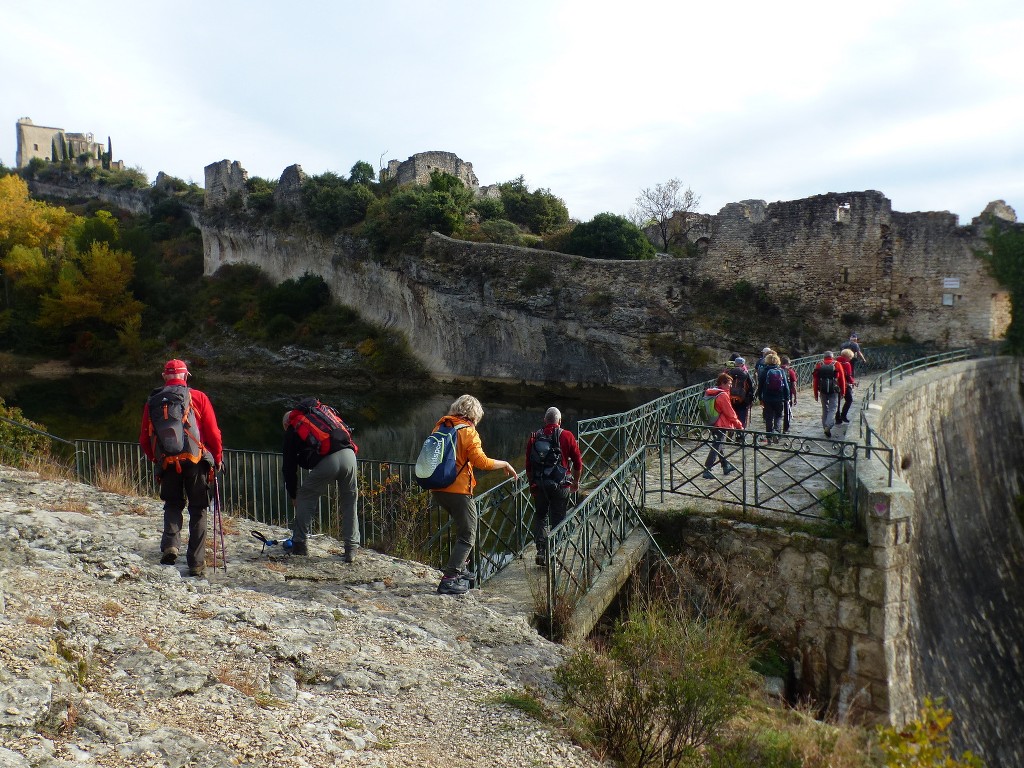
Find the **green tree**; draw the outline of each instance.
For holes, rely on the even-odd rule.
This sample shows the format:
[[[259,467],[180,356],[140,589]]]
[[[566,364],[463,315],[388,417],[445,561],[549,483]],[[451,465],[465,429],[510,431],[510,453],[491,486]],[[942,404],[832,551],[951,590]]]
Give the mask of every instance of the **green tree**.
[[[524,180],[523,175],[513,180],[500,184],[501,200],[505,210],[505,218],[528,229],[535,234],[543,235],[566,226],[569,222],[568,211],[563,201],[546,189],[539,189],[531,192]]]
[[[332,234],[344,227],[358,223],[365,218],[368,207],[376,199],[371,191],[361,183],[353,185],[332,172],[325,172],[324,174],[307,178],[302,187],[303,198],[307,214],[318,230],[325,234]]]
[[[364,161],[357,161],[351,168],[348,180],[350,184],[355,185],[359,184],[364,185],[370,185],[376,181],[376,175],[371,165]]]
[[[568,237],[567,248],[569,253],[593,258],[610,259],[652,259],[655,254],[655,249],[640,229],[634,224],[623,217],[609,213],[597,214],[590,222],[581,223],[574,228]]]
[[[82,252],[87,251],[94,242],[100,242],[117,247],[120,237],[120,228],[117,219],[107,210],[99,209],[94,216],[80,219],[71,227],[70,235],[77,251]]]
[[[1012,310],[1011,322],[1006,335],[1007,343],[1012,352],[1019,354],[1024,353],[1024,228],[1019,225],[1001,225],[990,228],[987,238],[990,251],[977,254],[988,263],[991,275],[1010,292]]]
[[[247,198],[247,204],[249,208],[258,213],[263,214],[271,212],[274,207],[274,192],[277,186],[277,182],[254,176],[246,180]]]

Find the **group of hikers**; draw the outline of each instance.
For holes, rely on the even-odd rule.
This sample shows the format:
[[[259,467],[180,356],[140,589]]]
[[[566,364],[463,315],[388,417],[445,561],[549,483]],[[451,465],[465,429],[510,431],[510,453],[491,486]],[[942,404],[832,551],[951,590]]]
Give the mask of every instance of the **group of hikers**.
[[[205,576],[207,519],[216,473],[223,470],[223,439],[208,395],[187,385],[190,373],[184,360],[169,360],[162,370],[163,384],[152,391],[142,411],[139,445],[154,465],[164,511],[160,553],[160,564],[174,565],[179,555],[185,508],[190,515],[186,559],[190,577]],[[359,544],[357,446],[348,427],[335,409],[314,398],[305,398],[283,414],[282,468],[286,490],[294,511],[290,538],[282,544],[293,555],[308,556],[308,536],[320,497],[337,483],[344,562],[352,563]],[[474,496],[476,481],[474,470],[503,470],[508,477],[517,474],[511,463],[486,456],[477,428],[485,412],[478,398],[464,393],[437,422],[417,463],[417,475],[426,453],[435,482],[416,478],[450,516],[457,535],[437,589],[439,594],[462,595],[473,585],[474,575],[467,568],[479,521]],[[565,518],[570,494],[578,490],[583,458],[574,434],[561,426],[562,414],[553,406],[546,411],[541,428],[530,435],[526,445],[526,472],[536,507],[532,531],[537,547],[536,564],[546,565],[548,533]],[[299,466],[309,471],[299,484]],[[451,466],[447,476],[442,465]]]
[[[727,368],[720,373],[714,386],[708,388],[704,395],[705,422],[711,427],[711,449],[704,463],[703,479],[714,479],[713,468],[720,463],[724,476],[736,471],[721,449],[729,430],[743,430],[749,428],[751,408],[756,400],[762,406],[767,444],[779,443],[780,436],[790,432],[793,410],[797,403],[798,377],[789,357],[781,356],[770,347],[765,347],[753,368],[748,367],[745,358],[736,354],[731,355]],[[814,399],[821,404],[823,434],[830,439],[834,425],[848,423],[856,384],[855,367],[857,361],[866,362],[857,333],[851,333],[848,341],[843,344],[838,357],[828,350],[816,365],[812,375],[812,391]]]
[[[139,443],[148,459],[154,462],[164,508],[160,563],[173,566],[179,555],[184,509],[189,509],[189,531],[186,558],[190,576],[204,576],[207,515],[217,471],[223,471],[223,442],[211,402],[203,392],[188,386],[189,369],[184,361],[172,358],[163,366],[163,385],[152,391],[142,412]],[[314,398],[304,398],[283,415],[282,469],[286,491],[294,512],[285,549],[294,555],[308,555],[308,536],[320,499],[334,483],[338,488],[344,563],[352,563],[359,544],[357,446],[348,427],[335,409]],[[474,576],[467,568],[478,525],[474,491],[476,484],[474,470],[503,470],[508,477],[517,474],[511,463],[486,456],[477,428],[484,414],[480,400],[466,393],[455,400],[425,442],[416,467],[416,481],[431,492],[437,504],[448,513],[457,534],[437,589],[440,594],[463,594],[473,585]],[[705,422],[711,427],[711,450],[704,463],[703,479],[714,479],[713,468],[720,463],[724,475],[736,471],[721,449],[731,430],[747,430],[754,401],[761,403],[767,441],[774,444],[791,429],[793,409],[797,404],[798,378],[788,359],[766,346],[752,369],[736,353],[704,397]],[[543,426],[527,439],[525,464],[535,509],[532,531],[536,545],[536,564],[547,564],[549,531],[565,519],[570,494],[578,490],[583,469],[581,452],[575,436],[561,426],[562,414],[553,406],[545,411]],[[857,361],[867,362],[854,333],[836,358],[830,350],[815,367],[812,378],[813,397],[821,404],[824,435],[831,438],[834,425],[848,423]],[[297,468],[309,470],[300,484]]]

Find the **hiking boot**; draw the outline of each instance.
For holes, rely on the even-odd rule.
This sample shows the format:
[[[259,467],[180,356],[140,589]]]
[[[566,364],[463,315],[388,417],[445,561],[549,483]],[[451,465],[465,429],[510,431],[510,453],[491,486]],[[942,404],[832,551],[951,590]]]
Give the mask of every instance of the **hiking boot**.
[[[466,581],[470,588],[474,588],[476,584],[476,575],[474,572],[464,569],[459,571],[457,577]]]
[[[459,575],[454,576],[446,577],[442,578],[437,588],[437,593],[447,595],[459,595],[464,594],[469,590],[470,586],[469,581]]]
[[[172,547],[162,551],[160,563],[164,565],[174,565],[178,554],[178,550]]]
[[[723,469],[723,475],[727,475],[738,470],[730,463],[726,463]]]
[[[546,554],[538,552],[535,557],[535,564],[539,566],[545,566],[547,561],[546,558]]]
[[[344,547],[344,552],[342,558],[344,563],[352,563],[354,559],[354,548],[352,542],[345,542]]]
[[[285,552],[292,555],[307,556],[308,554],[307,542],[305,541],[298,542],[293,539],[288,539],[281,544]]]
[[[199,578],[204,577],[205,573],[205,564],[200,564],[189,568],[189,576]]]
[[[714,479],[714,476],[710,470],[705,470],[702,475],[703,480],[704,479]]]
[[[830,428],[824,428],[824,434],[827,438],[831,438],[832,434]]]

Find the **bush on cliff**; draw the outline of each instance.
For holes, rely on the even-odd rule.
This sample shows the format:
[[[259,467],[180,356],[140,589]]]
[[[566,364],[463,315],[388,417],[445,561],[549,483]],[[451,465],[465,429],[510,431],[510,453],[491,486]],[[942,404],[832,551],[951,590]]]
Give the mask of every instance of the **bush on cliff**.
[[[597,214],[590,222],[580,223],[571,232],[567,241],[567,252],[589,258],[636,260],[653,258],[656,250],[640,229],[634,224],[623,217],[609,213]]]
[[[460,237],[466,230],[466,219],[473,203],[473,193],[458,179],[450,174],[434,171],[427,186],[410,185],[401,187],[389,196],[370,205],[367,211],[364,234],[378,252],[387,253],[418,246],[429,232],[436,231],[447,236]]]
[[[522,175],[513,180],[500,184],[501,202],[505,212],[504,217],[538,235],[545,235],[568,225],[569,221],[568,211],[563,200],[546,189],[538,189],[531,192]]]

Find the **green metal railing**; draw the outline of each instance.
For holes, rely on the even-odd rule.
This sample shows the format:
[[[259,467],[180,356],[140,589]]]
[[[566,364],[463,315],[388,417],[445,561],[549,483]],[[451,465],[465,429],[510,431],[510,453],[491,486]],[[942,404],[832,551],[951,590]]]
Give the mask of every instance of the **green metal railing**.
[[[856,509],[856,482],[850,487],[850,479],[856,476],[859,447],[857,442],[751,431],[715,430],[701,424],[667,423],[661,426],[659,487],[650,490],[661,493],[662,502],[666,493],[712,500],[718,503],[739,505],[745,514],[749,508],[790,516],[843,521],[844,502],[848,500]],[[704,461],[710,452],[715,432],[723,433],[719,451],[736,471],[724,475],[717,466],[712,478],[704,478]]]
[[[602,571],[614,564],[616,555],[624,542],[638,529],[643,530],[658,553],[665,559],[653,536],[643,523],[642,516],[645,496],[646,450],[642,448],[633,454],[590,492],[586,499],[568,513],[565,519],[551,530],[548,540],[546,571],[546,623],[551,628],[560,606],[571,608],[591,589]]]

